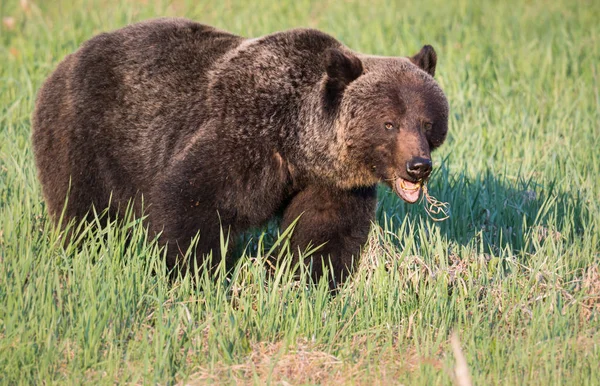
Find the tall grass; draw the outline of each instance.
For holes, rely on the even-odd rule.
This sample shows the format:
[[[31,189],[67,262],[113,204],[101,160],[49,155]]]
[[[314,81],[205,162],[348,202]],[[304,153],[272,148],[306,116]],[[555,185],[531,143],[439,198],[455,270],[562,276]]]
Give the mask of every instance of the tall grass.
[[[233,1],[217,2],[130,0],[4,1],[0,4],[0,244],[0,382],[4,384],[37,383],[362,383],[445,384],[455,381],[455,355],[450,344],[451,331],[456,331],[474,384],[600,384],[600,98],[599,94],[600,30],[600,3],[592,1],[500,2],[441,1],[411,2],[370,1],[320,2]],[[429,186],[433,195],[451,204],[451,219],[441,223],[431,222],[420,205],[408,206],[383,187],[379,192],[379,205],[359,272],[333,297],[325,284],[309,285],[305,276],[291,277],[289,256],[281,256],[279,266],[269,267],[270,245],[287,242],[274,226],[245,236],[237,266],[228,274],[221,268],[213,277],[205,271],[171,282],[162,268],[163,252],[131,215],[123,224],[83,225],[80,241],[64,246],[49,221],[35,173],[30,141],[30,118],[37,89],[60,60],[94,34],[154,16],[184,16],[250,37],[298,26],[316,27],[334,35],[355,50],[382,55],[410,55],[426,43],[435,46],[439,57],[437,76],[451,103],[450,135],[446,143],[435,155],[436,171]]]

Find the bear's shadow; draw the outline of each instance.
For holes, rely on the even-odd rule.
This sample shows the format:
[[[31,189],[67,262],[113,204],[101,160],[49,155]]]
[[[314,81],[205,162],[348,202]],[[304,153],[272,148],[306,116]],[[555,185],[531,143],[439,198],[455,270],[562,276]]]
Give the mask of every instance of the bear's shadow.
[[[519,256],[522,252],[533,253],[536,247],[531,241],[534,237],[539,243],[549,237],[556,241],[564,236],[559,232],[569,221],[575,235],[583,233],[583,223],[587,213],[585,203],[579,194],[566,193],[554,182],[539,184],[532,178],[500,176],[488,171],[476,177],[469,177],[463,173],[452,175],[443,165],[433,177],[428,185],[431,194],[442,202],[448,202],[450,209],[450,218],[437,222],[429,218],[422,201],[414,205],[405,204],[387,188],[380,189],[376,218],[376,222],[383,227],[391,223],[395,232],[407,216],[414,225],[432,223],[448,241],[464,246],[471,245],[477,248],[478,252],[497,256],[508,247],[512,255]],[[421,240],[423,232],[418,232],[417,226],[404,228],[414,234],[417,245],[431,240]]]

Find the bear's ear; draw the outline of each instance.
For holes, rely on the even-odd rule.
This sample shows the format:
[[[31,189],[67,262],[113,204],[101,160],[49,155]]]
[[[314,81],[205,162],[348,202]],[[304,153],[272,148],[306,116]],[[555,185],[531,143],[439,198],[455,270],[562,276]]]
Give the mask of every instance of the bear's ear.
[[[356,56],[350,53],[344,52],[337,48],[333,48],[326,51],[325,61],[327,78],[325,85],[325,98],[328,104],[333,105],[337,104],[345,89],[350,83],[358,78],[363,72],[363,66],[361,60]]]
[[[433,47],[429,45],[425,45],[417,54],[409,58],[411,61],[413,63],[432,76],[434,76],[436,67],[437,60],[437,56],[435,51]]]

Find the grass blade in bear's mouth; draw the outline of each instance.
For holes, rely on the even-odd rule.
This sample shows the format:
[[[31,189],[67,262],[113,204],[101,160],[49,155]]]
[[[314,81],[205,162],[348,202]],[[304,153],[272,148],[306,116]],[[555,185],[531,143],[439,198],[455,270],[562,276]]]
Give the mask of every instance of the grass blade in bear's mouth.
[[[409,203],[414,203],[419,199],[421,192],[421,182],[413,183],[399,177],[396,180],[394,184],[394,189],[397,195],[405,201]]]

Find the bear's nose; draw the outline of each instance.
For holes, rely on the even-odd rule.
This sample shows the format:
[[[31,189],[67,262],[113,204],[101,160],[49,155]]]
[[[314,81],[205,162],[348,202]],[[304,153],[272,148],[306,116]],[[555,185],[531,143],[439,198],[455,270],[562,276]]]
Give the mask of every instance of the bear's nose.
[[[406,167],[409,176],[419,181],[424,180],[429,176],[432,170],[432,163],[431,159],[427,158],[419,157],[415,157],[408,161]]]

